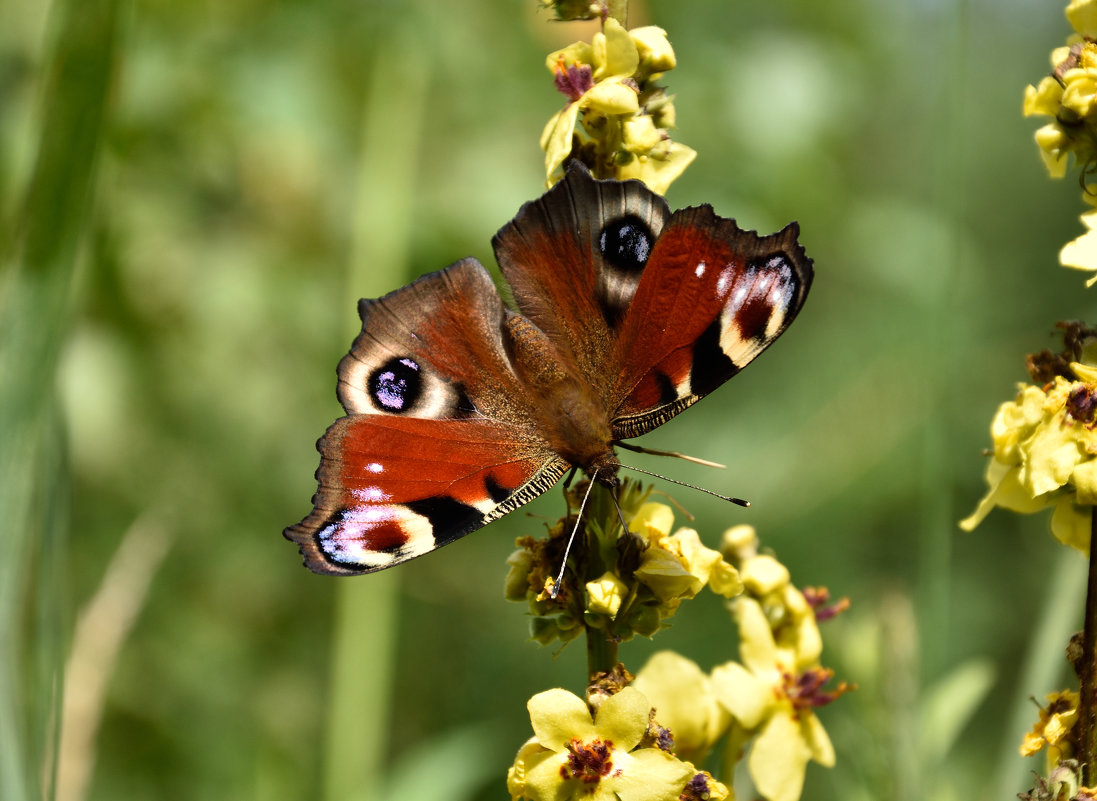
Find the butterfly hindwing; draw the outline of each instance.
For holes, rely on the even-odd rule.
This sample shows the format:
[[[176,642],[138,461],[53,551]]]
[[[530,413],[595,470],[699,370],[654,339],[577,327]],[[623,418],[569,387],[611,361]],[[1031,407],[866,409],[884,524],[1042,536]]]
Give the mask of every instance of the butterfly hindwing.
[[[353,574],[380,570],[434,550],[478,528],[536,497],[554,484],[568,466],[535,444],[515,443],[513,427],[486,420],[438,420],[388,415],[352,415],[338,419],[317,445],[324,457],[317,473],[319,485],[311,515],[285,531],[286,537],[297,542],[309,568],[318,573]]]

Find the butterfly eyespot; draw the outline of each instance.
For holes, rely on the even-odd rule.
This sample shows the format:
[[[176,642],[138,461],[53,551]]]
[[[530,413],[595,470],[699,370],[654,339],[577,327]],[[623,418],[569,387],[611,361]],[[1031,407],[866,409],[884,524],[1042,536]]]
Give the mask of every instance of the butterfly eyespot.
[[[422,379],[418,363],[408,357],[394,357],[372,372],[368,380],[368,390],[371,398],[379,408],[391,413],[403,413],[414,407],[422,392]]]
[[[636,215],[630,214],[608,223],[603,228],[599,237],[599,248],[604,259],[614,267],[627,272],[637,272],[643,269],[651,252],[654,238],[648,226]]]

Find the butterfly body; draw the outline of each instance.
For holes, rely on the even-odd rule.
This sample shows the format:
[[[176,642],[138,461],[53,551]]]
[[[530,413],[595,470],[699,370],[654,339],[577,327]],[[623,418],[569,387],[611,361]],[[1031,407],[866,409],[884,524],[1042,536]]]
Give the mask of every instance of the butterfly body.
[[[309,567],[318,573],[369,573],[426,553],[512,511],[548,489],[568,470],[577,467],[603,483],[614,484],[618,465],[613,444],[657,427],[726,381],[781,334],[801,307],[812,278],[812,264],[796,241],[796,224],[765,238],[739,228],[704,205],[675,212],[639,182],[595,181],[582,167],[573,167],[559,184],[520,210],[492,241],[517,309],[506,306],[485,268],[468,258],[381,298],[359,302],[362,330],[339,367],[338,396],[348,414],[334,423],[317,445],[322,455],[313,512],[283,533],[298,544]]]

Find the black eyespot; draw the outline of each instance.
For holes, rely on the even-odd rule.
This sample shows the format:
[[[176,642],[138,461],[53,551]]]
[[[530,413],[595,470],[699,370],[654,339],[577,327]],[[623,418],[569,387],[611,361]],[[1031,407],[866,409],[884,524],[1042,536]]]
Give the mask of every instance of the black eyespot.
[[[408,357],[394,357],[372,373],[368,380],[368,390],[371,397],[381,409],[394,413],[405,413],[414,406],[422,391],[422,382],[419,365]]]
[[[638,272],[644,267],[649,257],[653,242],[653,237],[649,228],[638,216],[630,214],[619,219],[607,223],[601,231],[599,239],[599,247],[605,260],[618,269],[630,272]]]

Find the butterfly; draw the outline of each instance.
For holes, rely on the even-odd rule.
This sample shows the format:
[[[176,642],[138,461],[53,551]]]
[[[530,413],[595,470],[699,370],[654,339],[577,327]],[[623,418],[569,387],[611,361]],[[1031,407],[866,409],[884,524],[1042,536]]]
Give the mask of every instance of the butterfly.
[[[550,489],[568,470],[579,469],[603,484],[615,485],[618,466],[614,445],[658,427],[724,383],[771,344],[793,322],[812,283],[813,265],[797,241],[797,222],[768,237],[744,230],[704,205],[671,212],[664,199],[637,181],[595,180],[583,166],[573,163],[563,179],[538,199],[525,204],[491,241],[514,302],[506,305],[485,267],[468,257],[378,299],[358,302],[363,329],[338,367],[338,398],[346,411],[316,444],[321,457],[312,513],[283,533],[298,545],[309,569],[324,574],[360,574],[387,568],[439,548],[514,510]]]

